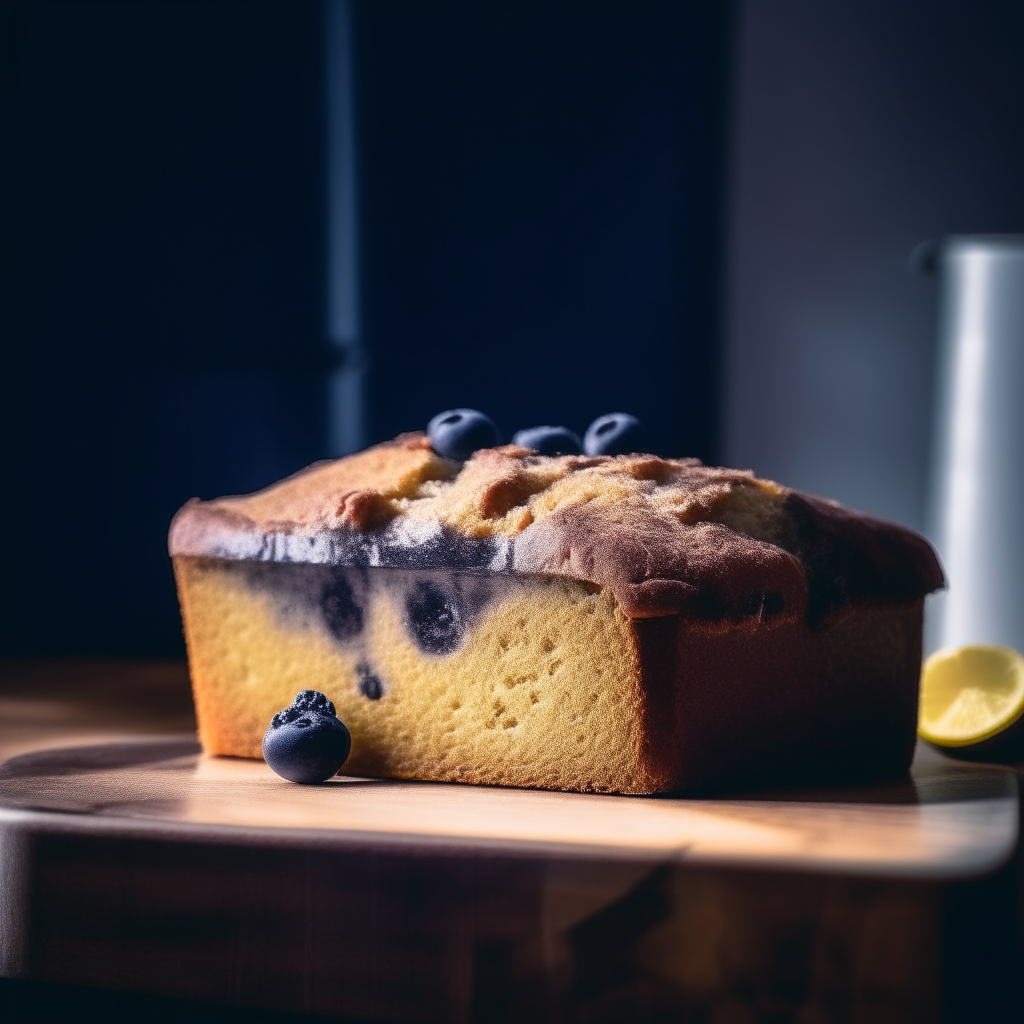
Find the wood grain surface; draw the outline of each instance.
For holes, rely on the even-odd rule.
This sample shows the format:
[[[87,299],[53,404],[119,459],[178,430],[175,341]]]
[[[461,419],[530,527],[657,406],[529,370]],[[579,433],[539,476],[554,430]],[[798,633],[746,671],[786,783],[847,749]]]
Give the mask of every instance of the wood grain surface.
[[[799,794],[711,800],[618,797],[432,783],[338,777],[316,786],[298,786],[279,779],[261,761],[205,757],[189,734],[36,751],[11,758],[0,769],[0,805],[8,820],[20,813],[73,815],[74,828],[94,834],[116,832],[141,836],[173,833],[206,841],[327,846],[463,849],[540,856],[581,856],[839,872],[847,874],[950,878],[984,874],[1008,860],[1016,844],[1017,802],[1013,773],[993,767],[959,767],[935,758],[920,757],[909,782],[858,790],[837,790],[804,798]]]

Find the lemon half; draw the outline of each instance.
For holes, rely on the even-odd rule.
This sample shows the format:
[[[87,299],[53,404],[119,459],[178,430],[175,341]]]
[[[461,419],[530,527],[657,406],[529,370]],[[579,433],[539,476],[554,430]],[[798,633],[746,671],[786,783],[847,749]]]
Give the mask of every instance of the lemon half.
[[[919,712],[919,734],[929,742],[946,747],[967,747],[987,740],[1009,728],[1024,714],[1024,656],[1011,648],[995,646],[967,646],[938,652],[927,658],[922,670]]]

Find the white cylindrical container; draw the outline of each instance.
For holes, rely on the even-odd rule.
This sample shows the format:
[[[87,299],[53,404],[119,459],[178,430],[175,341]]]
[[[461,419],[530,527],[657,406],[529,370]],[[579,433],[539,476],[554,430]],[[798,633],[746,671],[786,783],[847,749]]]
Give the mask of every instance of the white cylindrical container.
[[[981,236],[948,238],[937,253],[941,292],[935,463],[929,511],[929,530],[946,570],[949,589],[929,604],[928,649],[969,644],[1000,644],[1024,651],[1024,236]]]

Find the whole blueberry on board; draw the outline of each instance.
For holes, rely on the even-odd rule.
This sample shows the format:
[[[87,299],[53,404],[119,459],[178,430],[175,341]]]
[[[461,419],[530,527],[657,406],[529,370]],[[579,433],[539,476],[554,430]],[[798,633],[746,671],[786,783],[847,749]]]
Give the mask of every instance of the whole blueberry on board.
[[[262,750],[266,763],[279,776],[296,783],[320,783],[336,774],[347,759],[351,746],[351,737],[347,728],[336,716],[334,704],[323,694],[313,690],[306,690],[297,694],[291,705],[274,715],[263,739]]]
[[[584,436],[583,449],[587,455],[619,455],[645,451],[648,442],[646,429],[637,418],[627,413],[617,412],[600,416],[591,423]]]
[[[535,450],[542,455],[580,454],[583,449],[579,436],[567,428],[560,426],[540,426],[520,430],[512,437],[512,444]]]
[[[465,461],[478,449],[493,447],[498,444],[498,429],[494,422],[483,413],[477,410],[463,408],[445,411],[433,417],[428,424],[427,433],[432,447],[439,455],[458,461]]]

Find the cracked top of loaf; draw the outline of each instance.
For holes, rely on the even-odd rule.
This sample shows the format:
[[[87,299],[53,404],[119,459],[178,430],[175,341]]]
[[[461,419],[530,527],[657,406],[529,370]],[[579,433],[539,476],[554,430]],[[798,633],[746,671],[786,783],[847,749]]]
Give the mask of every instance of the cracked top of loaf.
[[[171,522],[170,554],[240,560],[419,568],[561,576],[610,589],[625,614],[637,618],[678,614],[712,624],[755,619],[806,617],[813,628],[860,605],[900,604],[917,600],[945,583],[936,556],[925,539],[900,526],[754,477],[753,472],[704,466],[696,459],[664,459],[652,455],[548,457],[511,445],[481,450],[461,464],[434,454],[425,435],[414,432],[340,460],[318,463],[256,494],[187,503]]]

